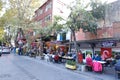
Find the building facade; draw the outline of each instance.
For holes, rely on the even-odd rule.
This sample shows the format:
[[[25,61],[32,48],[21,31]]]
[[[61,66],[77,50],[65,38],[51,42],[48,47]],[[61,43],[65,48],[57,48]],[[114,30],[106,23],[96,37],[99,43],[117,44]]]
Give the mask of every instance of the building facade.
[[[70,12],[70,10],[68,10],[67,6],[64,2],[64,0],[45,0],[47,1],[43,3],[35,12],[34,20],[40,24],[40,26],[45,27],[49,25],[49,24],[53,22],[54,18],[54,16],[60,16],[65,19],[67,18]]]
[[[118,2],[114,2],[109,5],[113,5],[106,9],[106,15],[105,20],[106,24],[103,25],[103,22],[101,21],[102,23],[98,29],[97,31],[97,35],[95,35],[91,33],[87,32],[83,32],[81,28],[77,33],[76,31],[76,38],[78,46],[78,47],[84,51],[85,50],[93,51],[93,52],[96,51],[100,51],[102,47],[103,48],[110,48],[114,51],[120,52],[119,48],[120,48],[120,19],[119,20],[120,13],[119,15],[120,11],[119,7],[120,1],[120,0],[116,1]],[[45,27],[49,25],[50,22],[51,24],[54,20],[54,17],[55,15],[63,17],[64,19],[68,19],[67,18],[70,12],[71,11],[67,9],[67,4],[64,3],[64,0],[46,0],[35,12],[34,20],[38,22],[41,25],[39,26]],[[118,7],[115,6],[117,5]],[[114,8],[114,13],[113,11]],[[69,34],[71,34],[70,32]],[[94,51],[93,50],[94,47]],[[113,8],[110,8],[111,7]]]
[[[95,35],[89,32],[83,32],[81,28],[77,33],[76,31],[76,38],[79,49],[82,49],[80,50],[84,53],[88,53],[87,52],[92,54],[98,52],[96,53],[101,53],[104,47],[104,49],[110,49],[112,54],[115,53],[120,53],[120,49],[119,51],[120,47],[120,17],[119,19],[120,13],[120,0],[116,1],[112,3],[111,2],[107,8],[106,7],[105,22],[100,20],[99,24],[100,22],[100,24],[97,30],[97,35]],[[73,45],[73,44],[74,43],[70,44]],[[74,49],[74,46],[73,47]]]

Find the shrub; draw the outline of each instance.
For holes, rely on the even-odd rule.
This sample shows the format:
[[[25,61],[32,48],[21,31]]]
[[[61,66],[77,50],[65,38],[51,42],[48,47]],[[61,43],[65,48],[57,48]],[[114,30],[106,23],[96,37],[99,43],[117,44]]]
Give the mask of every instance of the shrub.
[[[76,65],[76,62],[72,60],[67,60],[66,64],[67,63],[69,65]]]

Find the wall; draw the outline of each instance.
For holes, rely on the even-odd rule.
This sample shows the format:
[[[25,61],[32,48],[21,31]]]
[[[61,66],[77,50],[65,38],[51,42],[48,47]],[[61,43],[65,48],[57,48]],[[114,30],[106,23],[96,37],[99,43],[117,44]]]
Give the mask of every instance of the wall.
[[[106,18],[105,18],[107,26],[108,25],[112,25],[113,22],[120,21],[120,0],[116,1],[108,5],[110,6],[106,7]]]
[[[48,24],[49,23],[45,22],[45,18],[46,16],[51,14],[51,17],[52,15],[52,8],[51,8],[47,11],[45,11],[47,5],[51,2],[53,1],[51,0],[49,0],[46,2],[40,7],[35,11],[35,15],[36,15],[34,18],[34,20],[40,22],[38,21],[42,20],[42,22],[41,26],[44,27],[48,25]],[[40,9],[43,10],[42,14],[39,14],[39,11]],[[51,18],[52,21],[52,17]],[[50,20],[50,22],[51,22],[51,21]]]

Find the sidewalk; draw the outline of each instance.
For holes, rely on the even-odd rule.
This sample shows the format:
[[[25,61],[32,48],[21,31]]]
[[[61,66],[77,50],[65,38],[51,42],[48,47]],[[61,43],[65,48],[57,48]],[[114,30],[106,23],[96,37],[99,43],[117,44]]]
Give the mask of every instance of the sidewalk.
[[[77,69],[78,70],[74,70],[66,69],[63,63],[59,63],[61,64],[57,63],[49,62],[45,60],[41,60],[40,57],[32,58],[31,58],[27,56],[25,56],[25,58],[35,61],[44,62],[46,64],[50,64],[60,68],[68,70],[72,72],[77,73],[81,75],[89,77],[88,76],[92,77],[91,76],[94,78],[96,79],[94,80],[120,80],[120,79],[117,79],[117,74],[115,74],[115,72],[114,67],[109,67],[105,68],[105,72],[103,73],[98,73],[94,72],[84,71],[84,72]]]

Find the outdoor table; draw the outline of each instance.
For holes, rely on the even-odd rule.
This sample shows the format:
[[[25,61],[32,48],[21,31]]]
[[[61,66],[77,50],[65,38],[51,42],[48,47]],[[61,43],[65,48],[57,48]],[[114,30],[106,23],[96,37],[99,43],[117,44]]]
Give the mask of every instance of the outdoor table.
[[[107,62],[105,61],[96,61],[99,62],[103,65]]]

